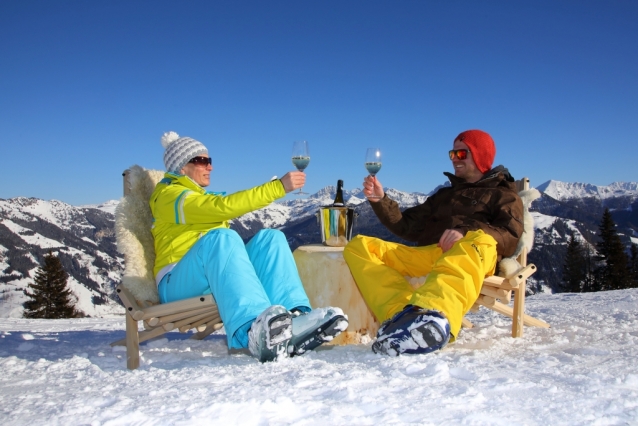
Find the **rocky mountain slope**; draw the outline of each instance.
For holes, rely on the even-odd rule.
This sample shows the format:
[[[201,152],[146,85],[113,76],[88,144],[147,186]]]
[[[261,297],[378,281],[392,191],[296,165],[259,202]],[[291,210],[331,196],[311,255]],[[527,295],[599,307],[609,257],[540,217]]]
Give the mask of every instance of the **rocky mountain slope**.
[[[37,199],[20,197],[7,200],[0,200],[0,317],[21,316],[23,303],[26,299],[22,291],[31,283],[44,254],[50,251],[58,255],[65,270],[69,275],[68,285],[78,299],[77,308],[89,316],[102,316],[121,311],[113,297],[113,289],[120,278],[124,261],[116,251],[113,224],[112,203],[104,207],[107,211],[96,208],[74,207],[59,201],[45,201]]]
[[[116,200],[99,205],[76,207],[61,202],[19,197],[7,200],[0,199],[0,317],[20,317],[25,298],[23,291],[32,280],[44,254],[50,250],[58,254],[65,269],[69,274],[69,286],[78,299],[78,308],[90,316],[107,316],[123,312],[112,290],[119,282],[123,267],[123,259],[116,250],[113,226]],[[638,242],[638,183],[628,182],[614,183],[608,186],[549,181],[537,187],[544,194],[531,205],[535,222],[535,246],[528,258],[540,268],[529,285],[531,292],[552,291],[560,281],[562,273],[562,263],[570,233],[574,233],[594,245],[604,207],[610,208],[623,240],[627,245]],[[278,228],[284,232],[293,251],[300,245],[322,242],[316,215],[320,207],[330,205],[335,196],[335,187],[329,186],[306,198],[291,200],[273,204],[259,211],[248,214],[232,222],[231,226],[246,240],[264,227]],[[379,222],[359,189],[343,190],[346,203],[355,209],[356,215],[353,234],[364,234],[405,243],[387,231]],[[421,193],[408,193],[388,188],[386,192],[404,208],[424,202],[428,195]]]

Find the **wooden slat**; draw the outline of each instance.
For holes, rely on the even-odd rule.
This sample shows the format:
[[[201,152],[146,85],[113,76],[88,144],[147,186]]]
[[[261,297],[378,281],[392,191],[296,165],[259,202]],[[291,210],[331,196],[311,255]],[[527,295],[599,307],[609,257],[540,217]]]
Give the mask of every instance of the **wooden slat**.
[[[465,328],[470,329],[474,327],[474,326],[468,319],[464,317],[462,320],[462,327]]]
[[[126,320],[126,339],[125,337],[127,352],[127,368],[131,370],[137,369],[140,363],[139,356],[139,345],[140,341],[138,331],[138,322],[129,315],[125,315]]]
[[[163,328],[159,327],[152,330],[144,331],[139,333],[140,335],[140,342],[144,342],[145,341],[162,335],[166,333],[166,332]]]
[[[511,291],[509,291],[502,289],[496,288],[489,286],[484,285],[481,289],[480,294],[482,294],[496,299],[500,299],[503,303],[507,304],[509,303]]]
[[[513,320],[511,337],[523,337],[524,314],[525,304],[525,298],[526,286],[524,282],[523,285],[516,292],[514,298],[514,304],[512,312],[512,318]]]
[[[484,279],[484,283],[487,283],[489,286],[496,287],[506,290],[515,290],[520,285],[536,271],[536,267],[534,264],[530,264],[521,269],[517,274],[512,277],[508,279],[502,277],[496,276],[489,276]]]
[[[209,305],[207,306],[189,311],[168,315],[161,317],[154,317],[149,319],[148,323],[153,326],[160,326],[167,323],[178,321],[185,318],[204,313],[211,312],[218,312],[218,309],[216,305]]]
[[[137,347],[138,365],[139,367],[139,343],[141,343],[152,338],[162,335],[167,332],[161,327],[157,327],[150,330],[146,330],[138,333],[138,345]],[[118,341],[111,343],[111,346],[127,346],[127,357],[128,355],[128,350],[127,339],[129,339],[129,333],[127,329],[127,337]],[[136,324],[137,328],[137,321],[133,320]],[[129,369],[135,369],[136,367]]]
[[[497,312],[507,316],[513,319],[513,308],[503,304],[499,302],[495,302],[493,305],[485,306]],[[549,324],[539,319],[530,316],[526,314],[523,315],[525,325],[546,328],[550,328]]]
[[[143,317],[140,319],[147,319],[155,317],[159,317],[197,309],[211,305],[216,305],[214,301],[213,296],[209,294],[210,295],[201,296],[174,302],[152,306],[144,310]]]
[[[525,283],[526,279],[530,277],[536,270],[536,266],[533,264],[529,264],[520,271],[515,275],[509,278],[510,283],[512,286],[516,285],[516,288],[520,287],[524,289],[525,287]]]
[[[530,189],[529,188],[529,182],[530,184],[529,178],[525,177],[521,179],[516,181],[515,180],[516,188],[517,192],[519,192]]]
[[[517,260],[521,266],[525,267],[528,266],[527,263],[527,256],[528,254],[526,249],[523,249],[521,253],[518,257]]]
[[[123,195],[126,196],[130,194],[131,192],[130,182],[129,181],[130,171],[131,170],[127,169],[122,173],[123,179]]]
[[[483,306],[490,307],[496,302],[495,298],[488,296],[483,295],[479,295],[477,302],[478,303]]]
[[[512,295],[512,291],[510,290],[511,291],[500,290],[505,292],[505,294],[503,297],[499,297],[500,301],[508,306],[511,301]]]
[[[181,331],[183,327],[188,326],[187,330],[193,327],[189,325],[204,318],[208,318],[210,316],[207,314],[201,314],[196,316],[178,321],[174,323],[175,327]]]
[[[199,326],[207,324],[207,323],[219,318],[219,315],[216,313],[212,314],[205,314],[199,319],[193,319],[198,317],[194,317],[190,323],[181,327],[180,327],[179,331],[183,333],[187,331],[192,328],[199,330],[196,331],[202,331],[198,329]]]
[[[516,288],[516,287],[511,285],[508,279],[502,277],[496,276],[489,276],[484,279],[484,284],[488,284],[490,286],[500,288],[506,290],[512,290]]]
[[[191,336],[191,339],[200,340],[206,337],[215,331],[219,330],[223,327],[223,323],[215,321],[212,321],[206,325],[206,328],[202,331],[195,333]]]

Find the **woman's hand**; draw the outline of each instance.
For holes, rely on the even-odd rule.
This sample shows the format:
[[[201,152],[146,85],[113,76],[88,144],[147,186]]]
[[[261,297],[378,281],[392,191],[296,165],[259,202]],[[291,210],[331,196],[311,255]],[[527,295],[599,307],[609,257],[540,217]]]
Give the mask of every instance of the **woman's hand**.
[[[284,187],[286,194],[296,189],[303,187],[305,183],[306,177],[304,172],[297,171],[293,171],[287,173],[280,179]]]

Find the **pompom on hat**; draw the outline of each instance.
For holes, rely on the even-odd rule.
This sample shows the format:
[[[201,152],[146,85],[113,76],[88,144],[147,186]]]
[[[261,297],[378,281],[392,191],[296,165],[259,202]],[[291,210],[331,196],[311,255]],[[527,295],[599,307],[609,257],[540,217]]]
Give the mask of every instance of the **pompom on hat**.
[[[200,142],[189,137],[180,137],[175,131],[170,131],[163,134],[161,138],[161,145],[165,148],[164,157],[164,163],[167,171],[170,172],[180,174],[182,168],[192,159],[202,154],[208,154],[207,148]]]
[[[486,132],[479,130],[468,130],[459,134],[455,139],[460,141],[466,144],[471,152],[474,162],[481,173],[485,173],[491,169],[493,164],[496,152],[496,148],[492,137]]]

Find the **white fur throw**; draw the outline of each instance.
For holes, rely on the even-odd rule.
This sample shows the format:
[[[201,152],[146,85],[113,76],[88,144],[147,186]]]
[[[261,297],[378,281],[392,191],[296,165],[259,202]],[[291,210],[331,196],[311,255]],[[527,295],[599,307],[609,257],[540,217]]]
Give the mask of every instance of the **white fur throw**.
[[[138,302],[154,304],[159,303],[158,294],[153,272],[155,257],[153,238],[151,232],[152,216],[149,204],[150,197],[156,185],[164,176],[164,171],[148,170],[134,164],[128,171],[127,179],[129,190],[128,194],[123,197],[115,212],[115,228],[118,251],[125,255],[125,270],[122,279],[122,285],[131,292]]]
[[[512,256],[502,259],[499,264],[499,275],[506,278],[509,278],[514,275],[523,268],[517,260],[518,256],[522,253],[525,248],[528,253],[532,249],[534,241],[534,223],[532,215],[529,211],[529,207],[533,201],[541,196],[540,192],[537,189],[533,188],[528,190],[520,191],[519,195],[523,202],[524,211],[523,218],[524,229],[521,237],[519,241],[515,252]]]

